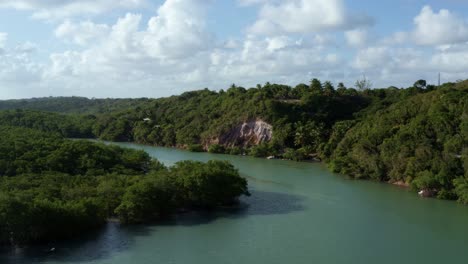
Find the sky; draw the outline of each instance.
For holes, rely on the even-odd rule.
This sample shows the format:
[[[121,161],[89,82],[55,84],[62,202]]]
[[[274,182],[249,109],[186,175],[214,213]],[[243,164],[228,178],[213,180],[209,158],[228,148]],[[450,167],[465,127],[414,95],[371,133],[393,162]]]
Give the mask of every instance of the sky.
[[[372,82],[374,87],[408,87],[421,78],[435,85],[440,71],[442,82],[462,80],[468,78],[468,0],[210,0],[0,0],[0,99],[9,99],[54,96],[80,96],[101,98],[146,97],[164,97],[192,90],[208,88],[214,90],[226,89],[233,83],[239,86],[251,87],[268,82],[295,85],[308,82],[313,78],[336,83],[343,82],[349,87],[364,76]]]

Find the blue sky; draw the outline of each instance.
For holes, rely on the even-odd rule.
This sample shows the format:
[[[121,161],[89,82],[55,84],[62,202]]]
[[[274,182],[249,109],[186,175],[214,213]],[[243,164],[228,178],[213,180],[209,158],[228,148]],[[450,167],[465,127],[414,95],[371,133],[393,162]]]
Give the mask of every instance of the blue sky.
[[[468,1],[460,0],[385,0],[379,1],[361,0],[119,0],[1,0],[0,5],[0,99],[51,96],[124,97],[156,97],[167,96],[205,87],[216,90],[225,88],[233,83],[248,87],[268,81],[295,85],[315,77],[335,83],[342,82],[349,86],[364,75],[372,81],[375,87],[399,86],[405,87],[422,78],[435,83],[439,71],[444,81],[454,81],[466,78],[468,67]]]

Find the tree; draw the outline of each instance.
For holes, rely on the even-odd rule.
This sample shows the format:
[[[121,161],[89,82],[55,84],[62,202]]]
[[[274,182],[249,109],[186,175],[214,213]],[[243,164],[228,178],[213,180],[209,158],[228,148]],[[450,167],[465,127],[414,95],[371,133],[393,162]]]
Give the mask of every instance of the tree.
[[[414,87],[420,89],[425,89],[427,87],[427,83],[426,81],[421,79],[421,80],[416,81],[413,86]]]
[[[363,78],[356,81],[355,85],[357,90],[361,91],[370,90],[372,87],[372,82],[364,76],[363,77]]]
[[[326,81],[323,86],[323,90],[325,95],[330,96],[335,94],[335,89],[332,83],[333,82],[327,81]]]
[[[310,87],[312,93],[316,94],[320,94],[322,92],[323,88],[322,83],[317,79],[315,78],[311,80]]]
[[[128,188],[123,196],[122,203],[117,207],[115,211],[122,223],[126,224],[141,223],[156,220],[169,214],[176,208],[173,198],[175,192],[177,192],[172,182],[167,178],[163,176],[150,176]]]
[[[300,122],[296,124],[296,132],[294,142],[297,147],[309,147],[315,150],[322,141],[322,138],[324,126],[322,123],[317,124],[317,123],[313,121],[308,121],[310,122],[304,123]]]
[[[224,154],[226,150],[224,146],[219,144],[213,144],[209,146],[208,151],[208,152],[216,154]]]

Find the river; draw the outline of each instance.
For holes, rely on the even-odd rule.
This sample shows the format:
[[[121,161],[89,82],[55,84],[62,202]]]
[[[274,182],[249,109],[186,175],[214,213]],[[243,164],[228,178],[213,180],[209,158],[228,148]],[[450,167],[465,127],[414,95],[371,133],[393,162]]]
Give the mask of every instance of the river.
[[[205,161],[212,159],[230,160],[244,177],[248,178],[252,197],[242,197],[243,209],[225,210],[214,213],[188,213],[176,216],[173,220],[152,226],[121,227],[116,223],[110,223],[100,232],[69,242],[22,249],[0,251],[0,264],[27,263],[61,264],[65,263],[84,264],[242,264],[277,264],[344,263],[348,264],[423,263],[466,263],[468,259],[468,207],[452,202],[420,198],[413,193],[397,187],[380,183],[348,180],[343,176],[330,173],[324,165],[316,163],[300,163],[288,161],[258,159],[249,157],[192,153],[174,149],[151,147],[124,143],[120,146],[143,149],[167,165],[186,159]],[[51,248],[55,248],[55,252],[49,252]]]

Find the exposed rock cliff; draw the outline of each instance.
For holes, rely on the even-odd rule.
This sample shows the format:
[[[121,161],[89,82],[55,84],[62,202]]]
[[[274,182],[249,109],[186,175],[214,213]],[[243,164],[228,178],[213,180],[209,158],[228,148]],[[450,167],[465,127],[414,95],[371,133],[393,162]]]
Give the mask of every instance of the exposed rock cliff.
[[[236,146],[246,147],[260,144],[264,142],[269,142],[272,138],[272,133],[273,129],[271,125],[262,120],[256,120],[245,122],[235,127],[212,142],[213,143],[221,144],[229,147]]]

